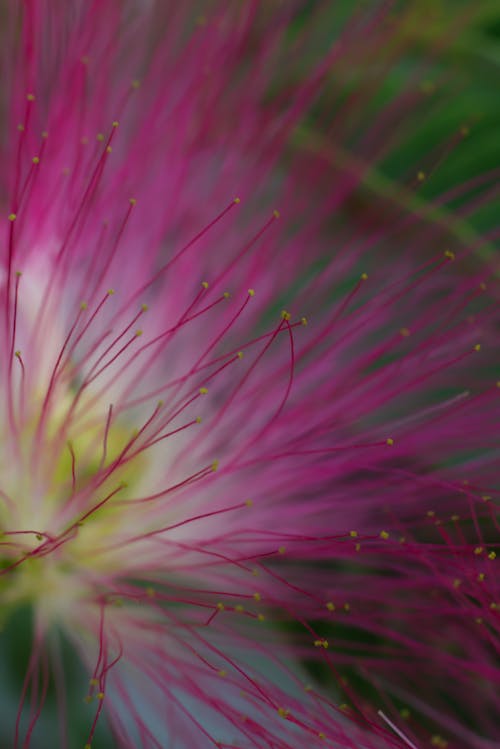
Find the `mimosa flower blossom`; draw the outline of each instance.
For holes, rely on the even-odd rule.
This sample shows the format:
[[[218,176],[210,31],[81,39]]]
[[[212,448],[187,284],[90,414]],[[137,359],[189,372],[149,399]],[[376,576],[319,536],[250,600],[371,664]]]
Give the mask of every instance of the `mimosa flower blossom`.
[[[300,3],[201,3],[155,3],[10,0],[2,20],[1,243],[0,517],[2,557],[0,600],[5,624],[26,604],[34,614],[25,679],[5,739],[16,747],[75,747],[63,639],[88,673],[80,688],[81,747],[100,747],[99,731],[108,723],[117,747],[423,747],[494,747],[500,739],[499,593],[496,566],[500,392],[493,368],[500,319],[495,268],[484,257],[497,234],[460,233],[472,211],[490,200],[497,175],[487,173],[436,198],[428,210],[415,199],[429,165],[412,165],[389,212],[375,196],[370,211],[351,209],[368,174],[400,140],[427,100],[421,89],[426,72],[417,66],[389,103],[370,109],[371,94],[398,53],[398,38],[382,1],[321,35],[314,55],[307,25],[296,27]],[[368,87],[348,88],[375,49],[382,50]],[[347,82],[338,102],[328,86]],[[322,124],[315,136],[309,121],[313,110]],[[58,738],[47,716],[57,710]]]

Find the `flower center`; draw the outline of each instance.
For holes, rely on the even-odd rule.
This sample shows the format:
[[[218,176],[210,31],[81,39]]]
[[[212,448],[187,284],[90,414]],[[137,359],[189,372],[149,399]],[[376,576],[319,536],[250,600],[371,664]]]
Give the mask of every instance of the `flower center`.
[[[146,470],[146,457],[134,447],[136,436],[122,424],[112,420],[110,408],[107,417],[100,404],[92,405],[89,398],[74,409],[76,393],[74,387],[66,387],[62,377],[51,398],[25,398],[26,411],[22,420],[17,418],[4,429],[0,446],[0,469],[5,479],[0,497],[1,561],[3,572],[0,582],[3,602],[8,606],[28,601],[45,610],[48,616],[58,616],[79,596],[89,595],[94,577],[102,570],[103,559],[95,550],[105,550],[127,519],[122,507],[138,479]],[[106,572],[113,572],[106,559]]]

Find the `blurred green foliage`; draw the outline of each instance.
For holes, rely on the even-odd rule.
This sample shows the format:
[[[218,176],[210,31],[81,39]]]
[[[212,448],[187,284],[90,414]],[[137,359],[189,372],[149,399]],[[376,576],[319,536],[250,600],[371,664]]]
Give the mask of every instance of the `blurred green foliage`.
[[[461,247],[477,245],[477,253],[496,262],[497,242],[478,242],[478,232],[489,233],[498,227],[496,201],[489,199],[463,215],[456,213],[478,194],[478,186],[466,187],[467,183],[500,167],[498,128],[500,117],[500,4],[494,0],[471,3],[467,0],[400,0],[386,23],[393,24],[394,34],[387,45],[372,45],[368,34],[366,45],[359,46],[357,64],[353,70],[352,58],[344,65],[341,55],[332,72],[328,92],[297,136],[296,145],[304,145],[319,153],[330,148],[332,165],[364,172],[357,200],[344,208],[355,222],[360,205],[373,203],[378,216],[383,203],[390,219],[392,208],[412,211],[422,219],[438,225]],[[306,0],[290,35],[297,38],[313,10],[320,9],[319,22],[311,39],[311,53],[325,49],[339,31],[346,28],[353,14],[372,13],[382,5],[377,2],[337,2],[329,4],[314,0]],[[363,97],[362,107],[355,112],[346,129],[347,135],[337,142],[329,135],[323,140],[324,124],[336,116],[341,128],[345,126],[345,106],[356,96]],[[362,143],[392,107],[393,115],[387,119],[387,147],[384,153],[367,151]],[[457,187],[462,188],[462,194],[442,205],[435,205],[442,195]],[[493,189],[499,178],[493,175],[480,189]]]

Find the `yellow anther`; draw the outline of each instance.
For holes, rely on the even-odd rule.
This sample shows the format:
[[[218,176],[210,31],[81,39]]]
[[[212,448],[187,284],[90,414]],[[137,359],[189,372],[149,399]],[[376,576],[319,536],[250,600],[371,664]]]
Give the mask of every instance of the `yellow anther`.
[[[322,740],[326,739],[326,734],[322,732],[319,732],[318,734],[318,738]]]
[[[303,326],[307,326],[308,324],[308,319],[306,317],[302,317],[301,319],[301,323]]]
[[[86,745],[85,743],[84,749],[92,749],[91,744],[87,743]]]
[[[218,470],[219,466],[219,462],[220,461],[216,460],[212,462],[211,469],[214,473],[215,472]]]
[[[335,610],[335,606],[333,602],[329,601],[326,604],[326,606],[327,610],[331,612]]]
[[[485,578],[485,573],[480,573],[479,575],[478,573],[477,580],[479,582],[484,582]]]
[[[489,495],[483,495],[482,498],[483,501],[486,502],[492,501],[491,500],[491,496]],[[500,387],[500,383],[498,386]]]
[[[358,552],[360,551],[361,546],[358,542],[355,546],[355,551]]]
[[[498,603],[492,602],[490,605],[490,609],[494,611],[498,610],[500,609],[500,605]]]
[[[248,289],[248,293],[250,297],[253,297],[255,294],[255,290],[253,288],[249,288],[251,289]]]
[[[475,619],[475,623],[479,624],[480,626],[483,622],[483,621],[482,617],[476,617]]]
[[[450,519],[454,522],[456,522],[460,520],[460,516],[457,514],[453,514]]]
[[[135,336],[138,337],[142,336],[143,334],[143,330],[141,329],[137,329],[135,332]]]
[[[244,612],[244,608],[241,604],[237,604],[236,606],[235,604],[234,610],[239,613],[243,613]]]
[[[102,700],[103,700],[105,696],[104,692],[98,692],[96,695],[97,699]]]
[[[253,576],[258,577],[260,574],[260,570],[257,568],[253,568],[252,571],[251,570]]]
[[[245,505],[248,507],[253,507],[253,501],[251,499],[247,499],[246,501],[245,499]]]
[[[358,532],[354,530],[351,530],[349,534],[351,536],[349,537],[356,538],[358,536]]]
[[[386,540],[389,538],[389,534],[387,531],[383,530],[379,534],[382,539]]]
[[[264,615],[259,613],[257,616],[258,621],[263,622],[265,621],[265,617]]]
[[[106,148],[106,152],[109,153],[113,152],[112,151],[112,147],[111,146],[107,146]]]
[[[487,288],[487,286],[485,282],[481,282],[479,285],[480,290],[485,291]]]
[[[148,311],[149,308],[147,304],[142,304],[141,307],[141,311],[144,312]]]
[[[196,416],[196,423],[200,424],[201,422],[202,424],[202,419],[199,415],[197,418]]]
[[[431,510],[427,511],[427,516],[430,517],[434,517],[435,515],[435,511]]]
[[[349,612],[351,607],[350,608],[350,604],[346,602],[343,606],[345,612]]]
[[[490,553],[489,551],[488,557],[491,561],[492,560],[496,559],[496,553],[495,551],[491,551]]]
[[[439,735],[437,734],[432,736],[431,741],[432,746],[436,747],[439,749],[446,749],[448,742]]]
[[[225,670],[221,669],[218,671],[218,675],[222,677],[224,677],[228,674],[227,673]]]
[[[137,203],[137,199],[136,199],[132,197],[130,198],[129,199],[129,203],[131,206],[135,206]]]
[[[42,137],[43,139],[47,139],[48,137],[48,131],[43,131],[42,133]]]
[[[97,141],[102,142],[105,140],[105,137],[103,133],[98,133],[96,137]]]
[[[202,285],[202,286],[205,290],[209,288],[209,283],[207,281],[203,281],[201,285]]]
[[[286,547],[284,546],[280,546],[278,549],[278,553],[282,555],[286,553]]]
[[[257,602],[261,601],[261,594],[257,592],[256,591],[253,595],[253,597]]]
[[[289,710],[284,708],[280,707],[277,712],[278,712],[279,716],[283,718],[287,718],[289,714]]]
[[[474,553],[475,555],[479,555],[483,553],[484,549],[484,547],[479,546],[474,549]]]
[[[10,213],[12,214],[9,214],[8,218],[10,222],[14,222],[16,220],[17,216],[15,213]]]
[[[240,350],[237,354],[238,359],[243,359],[244,355],[245,354],[241,351]]]
[[[287,310],[283,310],[282,309],[281,314],[282,319],[287,321],[290,320],[291,316],[289,312]]]
[[[208,389],[206,387],[202,387],[199,389],[199,393],[203,395],[207,394],[208,393]]]
[[[386,444],[389,446],[393,446],[394,444],[394,440],[393,438],[389,438],[386,440]]]
[[[368,274],[365,272],[361,274],[360,278],[363,282],[364,281],[368,280]]]
[[[462,583],[462,580],[457,578],[453,580],[453,586],[456,590],[457,589],[461,586]]]
[[[99,683],[98,679],[94,678],[91,678],[89,682],[91,686],[97,686]]]
[[[403,708],[400,710],[400,714],[401,716],[404,720],[408,720],[409,719],[411,714],[409,709],[407,708]]]
[[[119,126],[119,122],[115,120],[114,122],[113,120],[112,127],[114,128],[118,128]]]
[[[474,351],[479,352],[481,349],[481,344],[476,344],[474,347]]]
[[[218,602],[216,605],[217,610],[222,611],[226,608],[222,602]]]
[[[319,648],[328,649],[329,645],[328,641],[325,638],[321,638],[314,641],[314,646]]]
[[[444,252],[444,256],[450,260],[455,260],[455,253],[449,250],[447,250]]]
[[[16,277],[21,278],[23,274],[22,271],[17,270],[15,273]]]
[[[236,204],[240,204],[241,203],[241,199],[239,197],[235,197],[233,202]]]
[[[420,171],[417,174],[417,179],[420,181],[424,181],[426,176],[425,173],[426,172]]]
[[[273,212],[273,216],[275,219],[279,219],[280,217],[280,212],[278,210],[274,210]]]
[[[410,334],[410,329],[406,327],[402,327],[399,332],[400,332],[400,335],[404,337],[408,337]]]
[[[35,101],[35,95],[32,93],[28,93],[26,99],[31,102]]]
[[[38,165],[40,162],[40,158],[37,156],[36,156],[32,158],[32,162],[34,165]]]
[[[231,296],[230,292],[226,291],[223,293],[223,297],[226,299],[229,299]]]

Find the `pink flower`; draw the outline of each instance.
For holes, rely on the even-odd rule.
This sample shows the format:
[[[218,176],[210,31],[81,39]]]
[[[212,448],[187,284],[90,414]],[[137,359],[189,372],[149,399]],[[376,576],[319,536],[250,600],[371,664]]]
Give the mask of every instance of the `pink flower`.
[[[349,210],[371,170],[382,160],[422,102],[415,80],[367,124],[368,93],[333,106],[328,99],[328,82],[355,67],[368,37],[374,48],[398,37],[386,22],[385,5],[351,19],[298,68],[293,60],[312,48],[314,24],[291,36],[297,5],[206,4],[206,15],[195,15],[196,3],[64,2],[10,3],[4,42],[11,44],[4,65],[5,142],[2,155],[1,392],[2,605],[8,616],[27,602],[35,614],[29,661],[9,739],[15,747],[46,747],[49,686],[54,683],[61,747],[71,747],[66,680],[59,630],[87,669],[85,747],[91,746],[105,713],[118,747],[376,747],[433,745],[490,747],[500,736],[493,720],[498,682],[498,588],[494,576],[498,451],[499,389],[491,372],[498,332],[498,288],[493,269],[477,257],[489,237],[462,242],[450,220],[434,220],[432,211],[483,189],[486,201],[493,174],[463,185],[426,208],[413,199],[424,173],[403,184],[390,219]],[[372,691],[344,678],[355,666]],[[321,124],[315,136],[307,119],[314,110]],[[326,684],[306,673],[313,663]],[[407,704],[416,717],[405,723]]]

